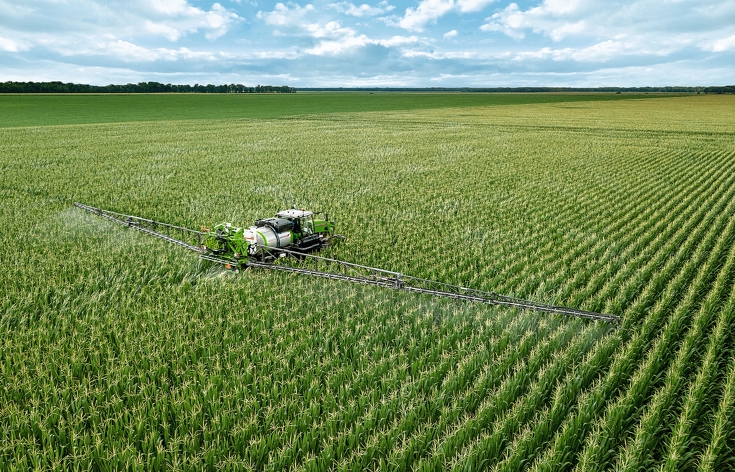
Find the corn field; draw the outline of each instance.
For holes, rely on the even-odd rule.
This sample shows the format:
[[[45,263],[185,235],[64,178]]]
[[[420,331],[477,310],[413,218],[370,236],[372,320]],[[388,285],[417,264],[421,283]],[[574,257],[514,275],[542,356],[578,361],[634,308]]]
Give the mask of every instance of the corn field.
[[[299,115],[279,118],[176,120],[175,109],[168,120],[0,127],[0,470],[56,469],[261,470],[723,471],[735,466],[735,97],[710,95],[609,101],[583,101]],[[622,316],[619,330],[606,324],[292,275],[249,270],[238,275],[213,269],[185,251],[72,208],[74,201],[196,229],[224,221],[244,226],[293,205],[328,212],[346,239],[329,256],[480,290]]]

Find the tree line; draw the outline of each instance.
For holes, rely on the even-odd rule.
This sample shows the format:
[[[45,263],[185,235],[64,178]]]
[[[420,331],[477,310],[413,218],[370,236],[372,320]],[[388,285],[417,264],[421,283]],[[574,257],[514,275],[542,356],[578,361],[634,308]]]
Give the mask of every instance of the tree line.
[[[142,82],[135,84],[97,86],[87,84],[63,83],[59,81],[45,82],[19,82],[9,81],[0,83],[0,93],[295,93],[297,89],[287,86],[258,85],[251,87],[240,84],[211,85],[165,84],[157,82]]]
[[[0,93],[295,93],[297,88],[286,86],[259,85],[251,87],[240,84],[207,85],[193,84],[165,84],[157,82],[142,82],[135,84],[97,86],[87,84],[65,83],[59,81],[45,82],[9,82],[0,82]],[[542,92],[607,92],[620,93],[624,92],[681,93],[735,93],[735,85],[727,86],[677,86],[655,87],[607,87],[589,88],[555,87],[495,87],[491,88],[479,87],[447,88],[443,87],[411,88],[370,87],[342,88],[299,88],[303,91],[345,91],[368,92],[516,92],[524,93]]]

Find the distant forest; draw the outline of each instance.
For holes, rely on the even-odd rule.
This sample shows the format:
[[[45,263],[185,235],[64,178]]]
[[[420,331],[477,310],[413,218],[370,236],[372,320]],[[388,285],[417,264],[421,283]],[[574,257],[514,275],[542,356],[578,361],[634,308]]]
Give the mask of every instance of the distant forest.
[[[285,86],[258,85],[254,87],[249,87],[241,84],[209,85],[186,85],[165,84],[154,82],[142,82],[135,84],[97,86],[85,84],[54,82],[9,82],[0,83],[0,93],[296,93],[296,88]]]
[[[286,86],[259,85],[251,87],[240,84],[208,85],[180,85],[155,82],[142,82],[135,84],[96,86],[95,85],[55,82],[9,82],[0,82],[0,93],[297,93],[297,88]],[[325,91],[332,92],[343,91],[366,92],[475,92],[498,93],[507,92],[530,93],[571,92],[604,92],[621,93],[625,92],[648,93],[735,93],[735,85],[723,86],[692,87],[684,86],[648,87],[609,87],[587,88],[557,87],[499,87],[487,88],[477,87],[447,88],[441,87],[419,88],[362,87],[358,88],[343,87],[335,88],[299,88],[298,91]]]
[[[349,91],[372,92],[491,92],[513,92],[530,93],[571,92],[636,92],[640,93],[657,92],[686,93],[735,93],[735,85],[723,86],[694,87],[684,86],[648,87],[609,87],[587,88],[553,87],[509,87],[477,88],[473,87],[455,88],[432,87],[428,88],[365,88],[299,88],[300,91]]]

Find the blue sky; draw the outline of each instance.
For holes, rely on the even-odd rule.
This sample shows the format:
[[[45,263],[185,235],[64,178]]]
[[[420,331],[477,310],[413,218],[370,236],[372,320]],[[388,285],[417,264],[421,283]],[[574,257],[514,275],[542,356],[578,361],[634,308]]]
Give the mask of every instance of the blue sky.
[[[509,2],[505,0],[407,0],[266,2],[257,0],[222,0],[218,2],[194,0],[0,0],[0,81],[60,81],[98,84],[156,81],[167,83],[228,83],[286,85],[298,87],[381,86],[397,87],[530,86],[568,86],[572,87],[692,85],[735,85],[735,0],[537,0]]]

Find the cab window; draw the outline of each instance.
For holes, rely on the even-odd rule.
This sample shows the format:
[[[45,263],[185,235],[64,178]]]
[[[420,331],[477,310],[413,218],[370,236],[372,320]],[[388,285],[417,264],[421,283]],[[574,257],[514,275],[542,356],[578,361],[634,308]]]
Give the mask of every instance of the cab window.
[[[305,234],[313,234],[314,230],[313,216],[308,216],[300,219],[300,224],[302,233]]]

